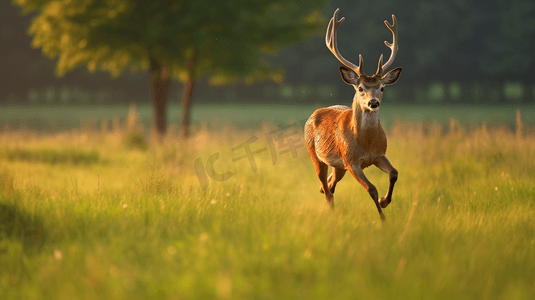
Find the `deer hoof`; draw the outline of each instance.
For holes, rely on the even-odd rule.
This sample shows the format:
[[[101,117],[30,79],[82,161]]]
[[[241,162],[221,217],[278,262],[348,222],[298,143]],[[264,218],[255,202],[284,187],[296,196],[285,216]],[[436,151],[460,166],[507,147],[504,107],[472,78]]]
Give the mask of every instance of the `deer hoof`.
[[[386,208],[390,203],[391,202],[386,200],[388,199],[386,197],[382,197],[379,201],[379,203],[382,208]]]
[[[320,185],[320,190],[319,188],[320,193],[324,194],[323,186]]]

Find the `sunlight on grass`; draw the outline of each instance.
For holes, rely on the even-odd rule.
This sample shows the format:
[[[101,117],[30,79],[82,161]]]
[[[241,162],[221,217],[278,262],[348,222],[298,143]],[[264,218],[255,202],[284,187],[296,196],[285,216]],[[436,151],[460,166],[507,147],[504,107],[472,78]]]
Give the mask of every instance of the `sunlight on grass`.
[[[0,150],[0,155],[11,161],[18,161],[39,162],[51,164],[63,164],[67,163],[75,165],[82,164],[90,164],[100,162],[99,153],[95,151],[87,152],[74,149],[68,149],[56,150],[44,148],[45,149],[26,149],[14,148],[12,149],[6,149]]]
[[[0,290],[8,299],[31,298],[142,299],[150,298],[189,299],[249,299],[253,298],[336,299],[529,299],[535,292],[532,276],[535,272],[535,172],[535,139],[529,135],[517,135],[508,128],[479,126],[468,129],[453,122],[448,131],[438,124],[399,122],[393,124],[389,134],[388,157],[400,173],[392,203],[385,211],[387,222],[381,222],[374,205],[364,189],[349,174],[340,182],[335,194],[336,209],[330,210],[319,190],[319,183],[305,147],[297,147],[296,156],[277,148],[275,157],[265,135],[278,127],[266,124],[261,131],[239,130],[226,126],[217,131],[201,129],[188,141],[170,133],[160,144],[143,135],[143,147],[132,146],[124,142],[129,130],[106,130],[90,129],[41,135],[11,130],[0,135]],[[382,194],[388,188],[388,175],[370,167],[364,171]],[[254,157],[255,169],[248,158],[237,159],[246,152],[238,146],[249,140],[252,151],[260,151]],[[215,153],[220,154],[211,166],[209,160]],[[295,126],[300,140],[303,130]],[[203,169],[196,171],[195,160]],[[216,174],[232,174],[224,178]]]

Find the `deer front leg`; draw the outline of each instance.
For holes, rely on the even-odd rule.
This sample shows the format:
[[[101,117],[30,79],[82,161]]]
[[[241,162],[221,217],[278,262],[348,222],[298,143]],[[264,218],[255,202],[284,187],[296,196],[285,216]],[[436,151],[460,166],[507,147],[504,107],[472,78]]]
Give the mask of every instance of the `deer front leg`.
[[[392,166],[387,157],[383,155],[384,156],[380,156],[374,164],[380,169],[386,173],[388,173],[390,182],[388,191],[386,195],[379,200],[379,204],[380,204],[382,208],[386,208],[391,202],[392,195],[394,187],[398,177],[398,171]]]
[[[360,165],[360,163],[357,163],[350,166],[349,170],[350,172],[354,177],[367,191],[373,200],[377,208],[381,218],[384,222],[385,218],[378,200],[378,193],[376,188],[366,177]]]

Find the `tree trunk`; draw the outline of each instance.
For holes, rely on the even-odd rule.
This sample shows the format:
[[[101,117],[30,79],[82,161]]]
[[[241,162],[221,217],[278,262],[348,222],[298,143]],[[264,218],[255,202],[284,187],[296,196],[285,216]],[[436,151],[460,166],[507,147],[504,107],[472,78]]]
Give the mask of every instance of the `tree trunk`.
[[[183,105],[183,131],[184,137],[188,137],[189,135],[190,120],[191,108],[192,97],[195,81],[195,69],[194,71],[195,63],[195,58],[193,57],[188,60],[186,67],[188,74],[188,79],[184,86],[182,99]]]
[[[155,126],[157,133],[161,136],[165,135],[166,129],[166,106],[168,97],[168,93],[170,84],[169,71],[169,67],[166,65],[162,65],[154,59],[151,54],[150,61],[150,71],[149,78],[150,76],[151,94],[152,98],[154,107],[154,118]]]

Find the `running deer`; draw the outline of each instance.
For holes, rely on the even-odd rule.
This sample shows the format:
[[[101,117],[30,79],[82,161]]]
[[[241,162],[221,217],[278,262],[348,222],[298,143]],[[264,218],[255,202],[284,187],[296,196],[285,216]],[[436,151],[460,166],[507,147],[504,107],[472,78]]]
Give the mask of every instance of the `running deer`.
[[[391,49],[391,55],[387,62],[383,64],[383,55],[380,56],[377,70],[375,74],[371,76],[365,75],[362,69],[363,63],[362,55],[359,55],[359,65],[357,66],[344,58],[338,50],[336,33],[338,28],[345,18],[337,20],[338,8],[329,22],[326,34],[326,45],[333,54],[343,65],[339,67],[342,79],[345,83],[354,87],[356,91],[353,99],[352,108],[341,105],[318,109],[309,117],[305,125],[305,138],[308,150],[314,164],[316,172],[321,182],[320,192],[325,194],[327,202],[334,208],[334,199],[333,195],[336,185],[343,177],[347,170],[368,192],[376,206],[382,220],[385,218],[381,208],[386,208],[391,201],[394,185],[398,177],[398,172],[391,164],[385,155],[387,144],[386,136],[381,126],[378,114],[382,99],[384,86],[396,83],[403,68],[398,67],[382,75],[383,71],[390,67],[395,58],[398,48],[396,17],[392,14],[393,24],[384,21],[387,27],[393,33],[393,43],[385,42],[386,46]],[[390,182],[387,195],[379,199],[377,189],[365,176],[363,169],[373,164],[388,174]],[[327,179],[328,165],[335,168]]]

